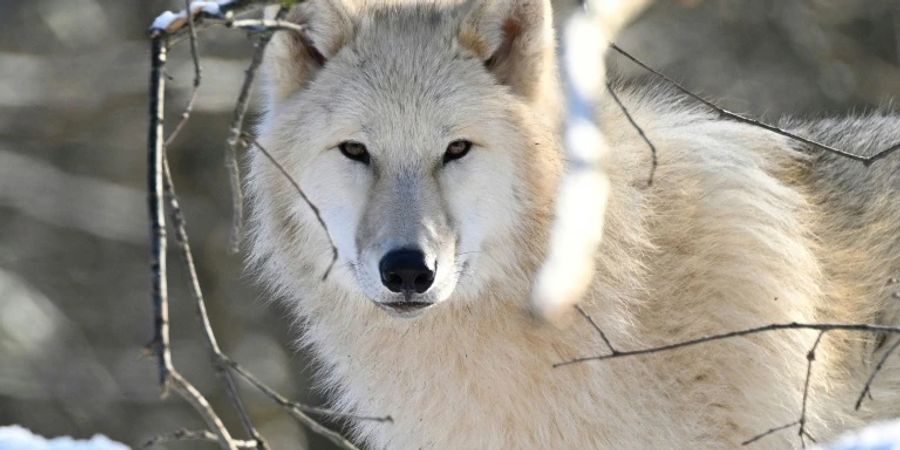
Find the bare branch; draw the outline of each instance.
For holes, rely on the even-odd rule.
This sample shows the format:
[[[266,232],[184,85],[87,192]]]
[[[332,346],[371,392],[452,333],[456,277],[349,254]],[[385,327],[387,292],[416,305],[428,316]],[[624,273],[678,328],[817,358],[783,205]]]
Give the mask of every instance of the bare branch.
[[[190,383],[173,368],[169,373],[168,380],[171,387],[174,390],[194,408],[203,419],[216,436],[220,447],[224,450],[236,450],[237,446],[229,432],[204,396]]]
[[[804,323],[790,322],[792,323],[772,324],[719,334],[711,335],[689,340],[653,347],[628,351],[620,351],[614,354],[598,355],[578,358],[554,364],[553,368],[591,361],[597,361],[657,353],[706,343],[721,340],[779,330],[808,330],[829,331],[836,330],[866,332],[879,332],[895,334],[900,334],[900,326],[895,326],[864,324],[825,323]]]
[[[200,65],[198,53],[197,38],[193,19],[188,20],[190,47],[190,51],[193,63],[194,73],[192,87],[189,99],[183,111],[179,122],[166,140],[165,146],[169,147],[181,131],[189,119],[193,109],[194,104],[197,98],[201,81],[201,74],[202,70]],[[189,10],[191,0],[185,0],[185,10]]]
[[[807,369],[804,384],[802,398],[800,418],[796,421],[780,426],[772,428],[743,442],[744,446],[757,441],[767,436],[794,426],[798,426],[798,436],[800,440],[802,448],[806,448],[805,438],[809,438],[815,442],[815,439],[810,435],[806,429],[807,418],[806,415],[810,381],[813,361],[815,361],[815,352],[822,338],[827,330],[821,330],[818,334],[814,343],[807,355]]]
[[[691,91],[670,77],[650,67],[614,43],[610,43],[610,47],[645,70],[664,80],[683,93],[696,100],[713,110],[723,117],[762,128],[771,132],[811,146],[831,153],[864,163],[866,166],[886,157],[900,148],[900,141],[869,156],[862,155],[838,149],[828,145],[808,138],[802,137],[780,128],[727,110]]]
[[[880,372],[887,360],[900,346],[900,339],[898,339],[888,350],[887,349],[877,364],[868,378],[854,406],[855,410],[859,410],[866,395],[871,396],[871,386],[876,376]]]
[[[635,121],[626,107],[621,101],[618,96],[614,91],[611,84],[607,82],[606,86],[608,92],[631,125],[645,142],[651,151],[651,168],[647,184],[648,186],[652,186],[655,173],[658,165],[657,150],[655,146],[647,136],[642,128]]]
[[[263,60],[265,49],[272,37],[271,31],[275,31],[279,29],[288,29],[299,32],[304,29],[298,25],[280,20],[289,10],[282,6],[277,13],[274,20],[249,20],[227,21],[226,26],[257,31],[269,31],[258,39],[255,44],[255,49],[249,66],[246,70],[244,80],[234,108],[227,140],[227,148],[225,156],[225,165],[228,172],[231,185],[233,213],[230,246],[232,252],[237,253],[240,248],[241,235],[243,226],[243,198],[240,168],[238,157],[238,146],[243,143],[241,138],[246,114],[249,108],[249,100],[256,74]]]
[[[172,368],[171,355],[169,345],[168,294],[166,271],[166,254],[167,244],[163,197],[162,169],[164,157],[164,110],[165,82],[164,71],[167,53],[167,45],[165,37],[154,37],[151,44],[150,107],[149,114],[148,155],[148,202],[151,231],[151,292],[154,315],[154,335],[148,347],[155,352],[158,362],[158,378],[165,396],[168,376]]]
[[[619,352],[614,348],[609,340],[605,334],[599,326],[595,322],[592,317],[585,312],[577,303],[574,307],[578,311],[580,315],[586,319],[599,335],[612,354],[618,354]]]
[[[186,230],[186,222],[176,193],[167,159],[163,160],[165,194],[169,201],[176,242],[178,246],[189,276],[191,292],[196,304],[197,314],[204,332],[207,346],[218,374],[225,382],[227,393],[240,418],[245,431],[249,434],[258,450],[267,450],[269,446],[255,427],[241,399],[232,376],[223,362],[223,355],[219,346],[208,317],[204,298],[195,266],[188,236]]]
[[[207,430],[191,430],[181,429],[170,433],[153,437],[147,440],[140,448],[149,448],[158,445],[170,442],[199,441],[212,442],[217,442],[218,438],[215,434]],[[236,448],[253,448],[256,444],[252,441],[235,441]]]
[[[801,413],[799,420],[799,427],[798,434],[800,438],[802,447],[805,448],[804,436],[807,436],[806,427],[807,419],[806,415],[807,411],[807,406],[809,394],[809,388],[812,369],[812,365],[816,357],[815,352],[820,343],[822,338],[827,330],[822,330],[819,333],[811,349],[807,355],[807,371],[803,391]],[[814,441],[811,436],[808,436]]]
[[[242,137],[250,142],[263,153],[266,158],[283,174],[292,185],[300,196],[313,212],[317,220],[323,229],[328,238],[332,253],[332,259],[321,280],[326,280],[338,257],[338,252],[337,248],[334,244],[327,226],[321,216],[320,210],[309,198],[302,189],[299,184],[273,156],[270,152],[265,149],[251,134],[244,133]]]
[[[228,450],[236,449],[229,433],[202,394],[177,372],[172,365],[169,334],[167,270],[166,260],[167,238],[163,199],[164,184],[163,179],[165,156],[164,137],[164,112],[165,81],[164,72],[167,50],[166,37],[156,36],[151,41],[150,114],[148,140],[148,202],[151,227],[151,268],[152,300],[154,308],[154,336],[150,346],[157,353],[159,377],[164,396],[170,387],[192,405],[214,431],[222,448]]]
[[[799,424],[799,421],[795,421],[784,425],[772,428],[743,442],[740,445],[745,446],[757,441],[767,436],[786,429],[790,428]]]
[[[281,406],[293,417],[299,422],[307,427],[314,432],[326,438],[337,446],[346,450],[355,450],[358,448],[339,434],[323,426],[307,415],[294,403],[283,397],[260,382],[251,374],[236,363],[226,357],[226,363],[230,365],[238,374],[255,386]]]
[[[232,225],[230,241],[230,250],[235,253],[239,251],[243,224],[243,199],[240,169],[237,155],[244,118],[248,109],[250,92],[256,71],[262,60],[265,46],[268,42],[270,36],[264,36],[255,42],[255,49],[251,63],[245,73],[245,77],[234,109],[228,137],[225,155],[225,166],[229,176],[232,198]]]
[[[290,409],[296,409],[301,412],[327,416],[335,418],[342,418],[369,421],[384,422],[393,422],[392,416],[366,416],[344,413],[329,409],[310,406],[291,401],[282,396],[277,392],[263,383],[251,373],[236,362],[225,356],[224,362],[243,378],[248,382],[281,406]]]
[[[235,109],[228,141],[230,152],[225,156],[232,171],[232,183],[236,187],[237,237],[240,229],[240,181],[236,153],[239,145],[246,146],[248,141],[243,125],[249,102],[251,88],[265,48],[273,32],[279,30],[301,31],[301,26],[279,20],[286,11],[284,3],[275,20],[233,20],[232,13],[237,4],[258,3],[234,1],[219,4],[221,14],[210,16],[204,13],[205,8],[193,8],[190,0],[185,0],[185,10],[181,22],[169,23],[175,28],[157,29],[151,31],[153,60],[151,74],[148,186],[150,211],[154,314],[154,338],[151,345],[159,360],[160,381],[164,391],[171,389],[189,402],[205,421],[210,431],[191,432],[183,430],[151,440],[147,446],[170,440],[185,440],[192,439],[214,441],[227,450],[255,447],[259,450],[267,450],[268,446],[253,424],[239,394],[231,370],[236,372],[280,405],[299,422],[342,448],[351,449],[357,448],[337,433],[323,426],[305,414],[310,413],[361,420],[392,421],[391,417],[367,417],[341,413],[323,408],[316,408],[289,401],[226,356],[220,348],[210,323],[192,254],[183,212],[179,203],[164,147],[172,142],[189,119],[201,80],[201,74],[194,21],[206,17],[212,23],[218,23],[227,27],[265,33],[258,41],[252,61],[247,71]],[[169,342],[166,255],[167,246],[163,196],[169,201],[176,242],[188,272],[191,293],[195,301],[198,315],[216,371],[224,381],[228,395],[251,439],[247,441],[235,440],[202,394],[173,367]],[[190,31],[191,53],[194,64],[194,81],[190,99],[174,132],[163,142],[163,117],[166,50],[172,36],[185,30]],[[287,177],[314,212],[327,235],[332,248],[333,259],[326,272],[326,277],[337,258],[337,251],[317,208],[308,199],[295,181]],[[264,154],[284,173],[284,169],[263,149]]]

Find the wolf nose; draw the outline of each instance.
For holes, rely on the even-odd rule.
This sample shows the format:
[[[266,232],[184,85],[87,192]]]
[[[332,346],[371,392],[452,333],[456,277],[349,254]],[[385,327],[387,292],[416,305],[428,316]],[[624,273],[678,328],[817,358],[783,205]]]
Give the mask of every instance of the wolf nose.
[[[435,274],[426,264],[424,253],[419,250],[407,249],[389,251],[381,260],[379,266],[382,283],[392,292],[423,293],[429,289],[433,283]]]

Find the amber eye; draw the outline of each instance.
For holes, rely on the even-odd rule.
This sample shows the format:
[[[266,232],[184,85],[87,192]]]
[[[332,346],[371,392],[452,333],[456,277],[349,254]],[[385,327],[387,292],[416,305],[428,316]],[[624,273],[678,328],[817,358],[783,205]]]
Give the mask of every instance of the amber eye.
[[[370,160],[369,154],[364,144],[353,141],[346,141],[338,145],[339,149],[343,155],[349,159],[360,162],[367,165],[369,164]]]
[[[449,144],[444,154],[443,161],[444,164],[463,157],[471,150],[472,144],[470,141],[464,140],[456,140]]]

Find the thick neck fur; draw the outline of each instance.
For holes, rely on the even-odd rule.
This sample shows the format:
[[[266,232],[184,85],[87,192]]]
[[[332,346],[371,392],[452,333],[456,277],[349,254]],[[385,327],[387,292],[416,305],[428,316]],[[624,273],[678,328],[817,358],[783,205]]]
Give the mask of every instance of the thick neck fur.
[[[552,368],[553,363],[602,350],[591,330],[582,324],[571,324],[561,329],[537,321],[527,311],[532,275],[544,251],[537,236],[547,234],[546,217],[542,224],[508,245],[519,250],[521,266],[509,268],[508,276],[516,281],[503,280],[488,286],[478,298],[456,301],[452,298],[415,320],[397,320],[360,298],[349,298],[336,291],[316,289],[297,307],[306,318],[304,339],[322,357],[328,385],[336,391],[339,406],[361,414],[392,415],[394,424],[359,422],[355,430],[374,448],[534,448],[585,442],[573,418],[593,422],[589,415],[598,402],[613,412],[623,407],[612,403],[595,384],[619,378],[611,373],[602,377],[585,367]],[[599,276],[590,309],[622,345],[635,341],[627,330],[617,330],[634,320],[627,312],[636,301],[644,283],[640,263],[624,255],[647,252],[647,244],[632,233],[641,225],[636,213],[626,211],[621,201],[613,201],[609,237],[600,252],[608,256],[603,275]],[[551,390],[563,390],[568,397],[585,396],[580,407],[552,403],[557,394]],[[613,428],[615,420],[591,425],[599,433],[602,428]],[[629,220],[632,231],[623,234],[624,220]],[[630,414],[619,412],[624,421]]]

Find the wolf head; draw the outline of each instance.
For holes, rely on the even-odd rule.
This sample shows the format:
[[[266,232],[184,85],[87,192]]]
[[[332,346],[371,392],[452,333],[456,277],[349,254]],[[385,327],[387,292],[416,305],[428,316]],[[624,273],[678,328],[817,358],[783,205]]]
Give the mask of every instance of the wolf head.
[[[259,131],[261,143],[297,183],[320,212],[329,234],[321,228],[311,208],[302,200],[285,175],[258,153],[253,154],[248,185],[254,199],[254,255],[278,286],[290,294],[309,288],[308,283],[331,283],[352,299],[366,298],[395,316],[415,316],[427,307],[448,300],[470,303],[494,280],[527,277],[545,234],[546,218],[561,163],[554,139],[559,122],[559,101],[549,0],[485,0],[420,4],[396,1],[308,0],[292,10],[286,18],[305,27],[305,33],[278,32],[266,51],[265,74],[266,109]],[[340,255],[333,275],[323,282],[318,277],[330,264],[329,237]]]

